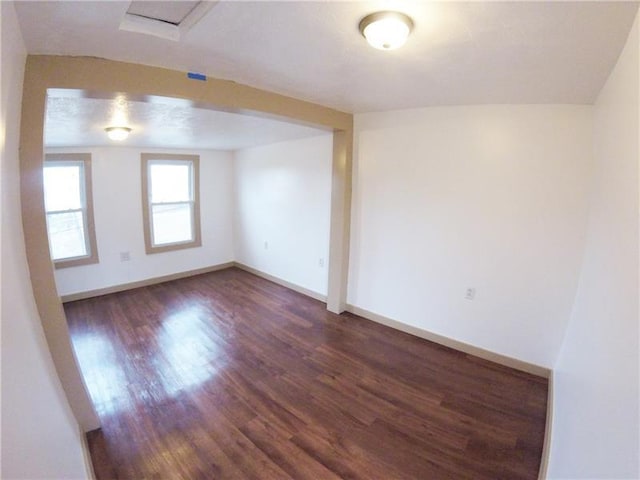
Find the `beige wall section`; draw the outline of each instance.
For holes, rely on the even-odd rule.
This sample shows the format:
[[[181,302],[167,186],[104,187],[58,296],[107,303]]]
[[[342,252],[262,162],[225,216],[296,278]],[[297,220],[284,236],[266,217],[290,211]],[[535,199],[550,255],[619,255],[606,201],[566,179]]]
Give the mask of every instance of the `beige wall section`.
[[[48,245],[44,207],[43,178],[43,134],[46,88],[42,88],[42,79],[32,81],[33,74],[27,66],[24,79],[20,149],[22,218],[25,237],[25,244],[33,291],[47,342],[59,377],[72,410],[81,428],[88,431],[99,427],[99,421],[89,397],[72,348],[65,316],[62,306],[57,294]]]
[[[333,140],[333,156],[332,175],[330,243],[327,300],[327,309],[334,313],[340,313],[346,310],[346,302],[349,264],[350,216],[351,208],[352,174],[353,138],[353,122],[347,129],[334,131]]]
[[[346,131],[352,129],[352,115],[326,107],[246,86],[230,81],[212,78],[202,81],[188,79],[186,73],[162,68],[88,57],[45,56],[29,55],[27,62],[27,70],[37,72],[38,78],[31,79],[42,88],[64,88],[85,90],[96,95],[122,92],[134,96],[157,95],[190,100],[194,102],[194,106],[254,115],[268,116],[332,130],[337,129]]]
[[[43,193],[42,165],[44,153],[43,140],[46,93],[48,88],[78,89],[98,95],[120,92],[135,96],[157,95],[192,100],[197,106],[250,114],[275,117],[334,131],[334,142],[331,217],[331,248],[329,262],[328,308],[336,313],[345,310],[351,188],[351,164],[353,133],[353,115],[325,107],[231,82],[209,78],[206,82],[187,79],[186,73],[159,68],[87,57],[28,56],[24,83],[20,147],[22,211],[27,253],[34,294],[48,343],[59,375],[72,408],[82,428],[86,431],[97,427],[99,423],[81,376],[71,345],[65,315],[56,289],[47,240]]]

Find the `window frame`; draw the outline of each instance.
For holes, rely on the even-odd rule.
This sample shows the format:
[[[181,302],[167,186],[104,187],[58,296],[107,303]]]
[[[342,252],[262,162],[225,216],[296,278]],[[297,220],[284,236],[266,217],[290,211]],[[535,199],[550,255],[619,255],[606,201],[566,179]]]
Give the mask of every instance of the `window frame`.
[[[141,160],[143,224],[145,247],[146,254],[152,254],[200,247],[202,246],[201,235],[199,181],[199,155],[171,154],[161,153],[157,154],[147,153],[141,153]],[[192,213],[193,240],[160,245],[157,246],[153,244],[152,206],[150,184],[151,178],[149,173],[150,167],[155,161],[166,164],[191,162],[192,198],[189,202],[193,204]],[[154,205],[161,205],[161,202]]]
[[[93,199],[92,180],[91,157],[91,153],[49,153],[45,155],[43,167],[43,192],[44,190],[44,169],[53,163],[61,165],[82,163],[82,168],[81,183],[80,188],[83,206],[82,210],[85,235],[85,246],[89,253],[86,255],[56,260],[52,259],[48,222],[48,217],[50,213],[62,213],[60,212],[49,212],[44,205],[47,239],[47,244],[49,247],[49,257],[50,257],[55,269],[59,269],[94,264],[99,263],[95,225]]]

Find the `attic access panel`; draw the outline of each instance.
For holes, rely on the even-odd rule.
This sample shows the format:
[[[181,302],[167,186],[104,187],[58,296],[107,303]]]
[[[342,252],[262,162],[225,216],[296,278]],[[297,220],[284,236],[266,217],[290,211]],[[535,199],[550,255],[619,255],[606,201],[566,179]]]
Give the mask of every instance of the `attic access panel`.
[[[183,21],[194,9],[201,1],[155,1],[133,0],[127,10],[127,14],[140,16],[149,19],[169,23],[176,26],[180,25]]]
[[[209,10],[215,6],[217,2],[208,0],[200,1],[155,1],[135,0],[130,3],[129,7],[120,24],[120,29],[133,32],[150,35],[178,42]]]

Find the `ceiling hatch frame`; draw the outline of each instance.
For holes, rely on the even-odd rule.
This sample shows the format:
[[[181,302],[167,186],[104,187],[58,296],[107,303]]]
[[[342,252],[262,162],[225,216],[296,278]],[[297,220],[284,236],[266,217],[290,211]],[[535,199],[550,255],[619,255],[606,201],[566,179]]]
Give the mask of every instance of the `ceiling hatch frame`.
[[[196,24],[218,3],[217,1],[203,0],[197,2],[165,2],[134,0],[130,4],[120,24],[119,29],[127,31],[149,35],[177,42],[181,40],[192,27]],[[170,11],[181,4],[192,8],[184,13]],[[175,18],[176,12],[180,18]],[[192,3],[196,4],[191,7]]]

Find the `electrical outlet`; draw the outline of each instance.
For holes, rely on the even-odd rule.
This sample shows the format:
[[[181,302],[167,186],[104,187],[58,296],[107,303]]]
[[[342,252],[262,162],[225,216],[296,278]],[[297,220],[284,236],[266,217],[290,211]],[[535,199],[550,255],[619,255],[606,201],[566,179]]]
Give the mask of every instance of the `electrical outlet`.
[[[324,267],[324,258],[320,258],[318,263],[319,265],[319,267]]]
[[[476,293],[476,289],[471,287],[469,288],[467,288],[465,294],[465,299],[470,300],[474,300]]]
[[[130,261],[130,252],[126,251],[128,252],[120,252],[120,260],[121,262]]]

